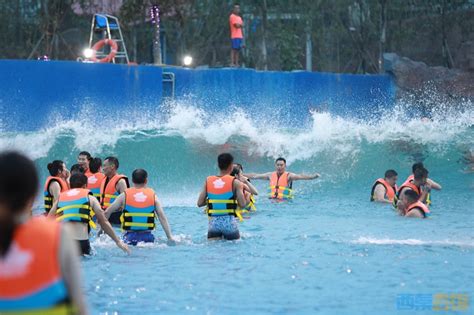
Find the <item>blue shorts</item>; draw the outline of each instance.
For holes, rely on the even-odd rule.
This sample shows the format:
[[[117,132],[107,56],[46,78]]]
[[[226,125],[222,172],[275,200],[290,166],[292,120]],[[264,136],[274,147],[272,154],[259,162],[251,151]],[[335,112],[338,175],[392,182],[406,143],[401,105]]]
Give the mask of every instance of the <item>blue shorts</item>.
[[[240,38],[233,38],[232,40],[231,38],[232,45],[232,49],[236,50],[240,50],[242,45],[242,39]]]
[[[208,238],[223,238],[227,240],[234,240],[240,238],[237,219],[233,216],[229,215],[224,215],[226,216],[221,216],[209,217],[208,230]]]
[[[149,243],[153,243],[155,239],[154,235],[149,231],[143,232],[131,231],[127,231],[123,236],[123,240],[126,244],[135,246],[136,244],[140,242]]]

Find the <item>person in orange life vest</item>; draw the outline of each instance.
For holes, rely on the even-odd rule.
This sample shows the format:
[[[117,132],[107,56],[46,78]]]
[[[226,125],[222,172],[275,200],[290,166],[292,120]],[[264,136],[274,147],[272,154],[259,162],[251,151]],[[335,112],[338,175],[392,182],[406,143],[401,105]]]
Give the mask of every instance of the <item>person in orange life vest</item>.
[[[87,188],[88,189],[92,192],[94,197],[96,197],[99,201],[100,203],[100,188],[106,176],[101,172],[102,162],[101,158],[96,157],[96,158],[91,159],[89,163],[89,171],[88,175],[85,175],[88,177],[88,181]]]
[[[235,178],[243,183],[244,194],[246,201],[246,207],[242,209],[244,210],[251,211],[256,211],[254,196],[258,195],[258,191],[255,187],[249,180],[248,178],[243,175],[243,167],[241,164],[237,163],[235,164],[234,165],[233,170],[230,175],[235,177]]]
[[[270,181],[269,194],[269,199],[285,200],[292,199],[293,197],[292,187],[293,181],[300,180],[312,180],[320,177],[320,173],[316,173],[312,175],[299,174],[291,173],[286,171],[286,160],[282,157],[280,157],[275,160],[275,171],[261,174],[257,174],[253,173],[245,174],[245,176],[251,179],[257,179],[268,180]]]
[[[409,175],[404,183],[404,184],[413,180],[414,178],[414,174],[416,170],[416,169],[420,169],[425,168],[423,163],[421,162],[417,162],[412,165],[412,173],[410,176]],[[441,190],[442,188],[442,186],[440,184],[429,178],[428,177],[427,181],[431,188],[432,189],[437,190]]]
[[[78,242],[82,255],[91,255],[91,250],[89,236],[90,226],[95,226],[92,222],[92,215],[91,210],[96,216],[98,222],[106,234],[115,241],[116,245],[126,253],[130,253],[128,248],[116,235],[112,227],[106,218],[96,198],[91,195],[90,191],[86,189],[87,181],[87,177],[83,174],[74,174],[70,180],[71,189],[61,193],[57,204],[54,205],[48,216],[55,217],[57,221],[65,222],[71,227],[74,239]]]
[[[243,21],[240,15],[240,4],[234,4],[233,10],[229,18],[230,31],[231,39],[231,67],[239,67],[239,57],[240,49],[244,47],[242,43],[243,39]]]
[[[208,239],[221,239],[232,240],[239,239],[240,235],[238,227],[238,223],[236,219],[238,207],[243,208],[247,205],[243,191],[243,183],[229,175],[233,169],[233,156],[228,153],[223,153],[218,156],[217,160],[220,173],[218,176],[211,176],[207,177],[206,181],[197,201],[197,206],[202,207],[207,206],[207,211],[209,219],[208,224]]]
[[[102,209],[106,209],[114,202],[116,198],[126,190],[129,186],[128,178],[124,175],[118,174],[117,171],[119,167],[119,160],[115,157],[108,157],[104,160],[103,167],[103,172],[106,177],[102,182],[100,190],[100,201]],[[120,218],[121,214],[117,212],[110,215],[109,220],[110,224],[121,225]]]
[[[372,188],[370,201],[374,201],[388,203],[393,203],[394,198],[396,198],[397,187],[396,184],[398,177],[398,173],[394,170],[386,170],[383,180],[382,178],[376,180]]]
[[[89,164],[92,158],[91,154],[90,153],[86,151],[81,151],[83,152],[80,152],[77,158],[77,162],[84,170],[85,175],[88,176],[89,176]]]
[[[409,176],[403,184],[404,185],[414,180],[414,174],[417,169],[421,169],[425,167],[424,166],[422,162],[418,162],[413,164],[412,169],[413,174]],[[429,178],[427,178],[427,182],[430,188],[431,189],[440,190],[442,189],[441,185]],[[431,193],[428,193],[423,201],[423,202],[429,206],[431,205]]]
[[[64,191],[68,189],[68,181],[70,174],[64,162],[59,160],[55,160],[47,165],[50,176],[46,179],[43,192],[44,196],[44,203],[45,215],[49,212],[53,204],[58,200],[60,192]]]
[[[426,218],[430,213],[428,208],[423,202],[419,201],[420,197],[415,191],[411,190],[407,190],[402,197],[402,201],[405,206],[405,209],[400,209],[399,213],[404,216],[409,217],[422,218]]]
[[[78,258],[77,247],[70,235],[70,229],[44,217],[31,217],[30,213],[37,192],[39,180],[35,165],[30,159],[16,152],[2,152],[0,156],[0,307],[0,313],[57,314],[88,314],[85,306],[80,274],[81,268]]]
[[[405,192],[411,190],[416,192],[420,197],[420,201],[425,201],[428,193],[430,192],[430,186],[427,182],[428,175],[428,171],[424,168],[418,168],[415,172],[413,181],[408,182],[403,184],[399,189],[397,195],[398,200],[397,205],[398,210],[406,208],[406,204],[403,203],[402,199]]]
[[[122,215],[121,218],[121,224],[122,228],[125,232],[123,238],[126,243],[132,245],[136,245],[140,242],[154,242],[155,238],[152,232],[155,228],[155,219],[157,216],[169,242],[174,242],[168,221],[160,202],[152,189],[147,187],[148,181],[148,173],[143,169],[135,169],[132,175],[133,188],[126,189],[124,193],[120,194],[116,199],[114,203],[109,206],[105,212],[106,217],[109,217],[112,213],[120,211]]]

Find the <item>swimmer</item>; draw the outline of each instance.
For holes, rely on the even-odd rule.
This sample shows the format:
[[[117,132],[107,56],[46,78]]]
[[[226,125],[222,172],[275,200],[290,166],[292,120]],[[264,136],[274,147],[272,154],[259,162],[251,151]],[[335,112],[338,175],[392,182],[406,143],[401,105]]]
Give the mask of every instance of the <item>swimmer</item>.
[[[100,200],[101,206],[104,210],[112,204],[118,196],[124,192],[129,186],[128,178],[124,175],[118,174],[117,171],[119,167],[119,160],[115,157],[108,157],[104,160],[103,167],[103,171],[105,176],[106,176],[102,183],[100,190]],[[112,224],[120,225],[120,213],[117,212],[112,214],[109,218],[109,222]]]
[[[89,170],[89,164],[92,158],[91,154],[90,153],[86,151],[81,151],[83,152],[80,152],[77,158],[77,163],[81,166],[82,166],[85,172],[86,176],[88,176]]]
[[[0,314],[87,314],[82,288],[81,277],[81,268],[78,258],[77,246],[70,235],[68,228],[43,217],[30,217],[32,206],[35,200],[39,180],[35,164],[30,159],[16,152],[2,152],[0,158],[0,213]]]
[[[235,178],[243,183],[245,200],[247,205],[242,210],[245,212],[253,212],[257,210],[255,204],[255,200],[254,196],[258,195],[258,191],[248,178],[243,175],[243,168],[241,164],[235,163],[232,171],[230,175],[235,177]]]
[[[431,189],[430,185],[427,181],[428,175],[428,171],[424,168],[416,168],[414,175],[414,179],[408,182],[405,182],[399,189],[397,195],[397,200],[401,200],[406,191],[410,191],[411,190],[417,193],[420,197],[420,201],[425,202],[429,193]]]
[[[92,192],[93,196],[97,198],[100,203],[101,198],[100,189],[100,188],[106,176],[102,173],[101,174],[102,161],[100,158],[96,157],[97,158],[92,158],[89,163],[89,172],[85,175],[88,177],[88,181],[87,188],[88,189]]]
[[[44,197],[44,203],[45,215],[49,212],[54,203],[56,203],[59,198],[59,194],[65,191],[69,188],[68,181],[70,174],[64,162],[59,160],[55,160],[47,165],[50,176],[46,180],[43,191]]]
[[[286,172],[286,161],[283,157],[276,158],[275,165],[276,171],[261,174],[257,174],[253,173],[245,174],[245,176],[251,179],[255,179],[270,180],[269,192],[269,196],[270,199],[284,200],[293,199],[293,192],[292,187],[293,181],[300,180],[312,180],[320,177],[320,173],[316,173],[312,175],[298,174]]]
[[[230,175],[233,169],[233,156],[227,152],[219,155],[217,160],[220,173],[218,176],[208,176],[200,194],[197,203],[197,207],[202,207],[207,206],[207,211],[209,219],[208,226],[208,239],[218,239],[235,240],[240,238],[240,235],[236,218],[237,214],[236,211],[238,207],[244,208],[247,204],[243,192],[243,183]]]
[[[412,190],[407,190],[403,195],[400,204],[403,204],[399,208],[399,213],[407,217],[426,218],[430,212],[427,206],[419,200],[420,198],[419,194]]]
[[[380,178],[376,180],[372,187],[371,196],[370,201],[373,201],[387,203],[392,203],[396,196],[397,188],[396,184],[398,177],[398,173],[394,170],[387,170],[385,173],[384,178]]]
[[[126,189],[124,193],[120,194],[112,204],[105,210],[105,216],[108,217],[113,213],[121,211],[121,226],[125,233],[123,236],[124,241],[130,245],[135,245],[139,242],[151,243],[156,240],[152,232],[155,228],[155,219],[158,218],[163,229],[169,241],[174,242],[171,232],[168,221],[160,202],[152,189],[147,187],[148,181],[148,173],[143,169],[135,169],[132,175],[133,188]]]
[[[416,162],[418,163],[414,163],[412,167],[412,175],[408,176],[408,177],[404,183],[404,184],[413,180],[414,178],[414,174],[416,170],[416,169],[423,168],[424,168],[424,164],[421,162]],[[442,186],[433,180],[429,178],[427,180],[432,189],[437,190],[441,190],[442,188]]]
[[[90,191],[86,189],[87,183],[87,177],[83,174],[74,174],[70,180],[71,189],[61,193],[57,204],[53,205],[48,217],[56,217],[57,221],[66,222],[73,233],[73,237],[78,243],[82,255],[91,255],[91,250],[89,237],[90,227],[96,228],[92,219],[94,213],[99,223],[106,234],[115,241],[116,245],[126,253],[130,253],[128,248],[116,235],[112,227],[106,218],[96,198],[91,195]]]
[[[429,178],[427,180],[427,188],[429,191],[426,195],[425,199],[422,201],[429,206],[431,205],[431,189],[440,190],[442,189],[441,185]],[[416,170],[417,169],[424,168],[424,166],[422,162],[418,162],[418,163],[413,164],[412,169],[413,174],[408,177],[402,186],[414,180],[414,174]]]

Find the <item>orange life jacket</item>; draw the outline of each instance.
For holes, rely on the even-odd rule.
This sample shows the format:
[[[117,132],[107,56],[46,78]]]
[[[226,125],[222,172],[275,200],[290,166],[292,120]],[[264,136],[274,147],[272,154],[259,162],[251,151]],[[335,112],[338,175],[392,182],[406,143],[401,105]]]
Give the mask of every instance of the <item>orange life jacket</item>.
[[[61,232],[60,225],[53,220],[42,217],[36,217],[17,227],[9,251],[4,258],[0,258],[0,313],[7,312],[21,312],[39,314],[71,314],[72,309],[69,300],[69,294],[62,275],[59,257],[59,252]]]
[[[426,196],[426,200],[424,202],[429,206],[430,206],[432,202],[431,201],[431,193],[428,193]],[[409,176],[408,177],[405,182],[404,182],[402,186],[411,182],[414,180],[414,176],[413,174]]]
[[[420,188],[411,182],[407,182],[400,186],[400,187],[398,191],[397,196],[399,199],[400,195],[400,194],[404,188],[409,188],[416,192],[417,194],[421,196],[421,192]]]
[[[374,192],[377,185],[379,184],[383,185],[386,191],[385,193],[385,197],[390,201],[393,201],[396,196],[396,191],[397,187],[392,187],[384,178],[380,178],[376,180],[372,188],[370,201],[374,201],[375,199]]]
[[[125,206],[122,213],[121,220],[121,225],[123,230],[141,231],[152,230],[155,228],[155,192],[150,188],[129,188],[125,190]]]
[[[285,200],[293,198],[293,193],[292,186],[288,180],[289,174],[287,171],[279,176],[276,172],[272,172],[270,180],[269,193],[268,195],[270,199],[274,199]]]
[[[127,188],[130,188],[129,184],[128,179],[125,175],[115,174],[111,179],[105,178],[102,182],[100,190],[101,200],[100,202],[103,209],[106,209],[109,205],[113,203],[120,193],[116,190],[116,186],[119,180],[123,178],[126,182]]]
[[[93,195],[95,197],[100,201],[101,194],[100,191],[102,183],[105,179],[106,177],[103,173],[99,172],[95,173],[92,173],[89,171],[84,174],[88,177],[88,180],[87,189],[89,189]]]
[[[234,194],[233,188],[234,176],[226,175],[221,177],[217,176],[211,176],[207,177],[206,181],[207,201],[207,212],[209,217],[217,216],[232,215],[237,216],[236,211],[238,205]]]
[[[65,192],[68,188],[68,183],[61,178],[56,176],[49,176],[46,180],[44,187],[44,193],[43,191],[44,197],[44,204],[45,212],[48,213],[52,207],[53,203],[53,197],[49,191],[49,187],[51,183],[55,181],[59,183],[60,187],[60,192]]]
[[[405,213],[408,214],[411,210],[416,209],[420,209],[422,213],[425,218],[430,214],[430,212],[428,208],[425,204],[420,201],[417,201],[408,207]]]

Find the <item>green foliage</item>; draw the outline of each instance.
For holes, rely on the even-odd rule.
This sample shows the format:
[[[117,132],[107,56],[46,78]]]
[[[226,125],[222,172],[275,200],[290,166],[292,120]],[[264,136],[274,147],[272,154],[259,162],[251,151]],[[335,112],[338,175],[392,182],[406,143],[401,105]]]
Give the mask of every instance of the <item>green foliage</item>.
[[[279,0],[241,0],[240,4],[244,20],[244,34],[247,48],[241,52],[246,66],[274,70],[292,70],[305,68],[306,34],[309,29],[313,50],[313,68],[319,71],[350,72],[378,72],[380,53],[385,51],[396,52],[402,55],[434,65],[456,66],[456,50],[463,41],[472,40],[474,29],[474,6],[470,0],[440,0],[427,1],[419,0]],[[119,15],[127,46],[131,59],[141,63],[153,63],[152,45],[153,29],[148,14],[152,4],[159,4],[161,13],[161,29],[165,37],[168,54],[176,62],[185,54],[192,54],[197,65],[224,66],[229,64],[230,44],[228,18],[234,1],[209,0],[124,0]],[[0,4],[0,58],[24,58],[47,54],[56,59],[75,59],[88,43],[91,15],[76,15],[71,7],[78,5],[85,9],[94,7],[96,0],[24,0],[10,1],[2,0]],[[386,17],[386,38],[382,37],[383,13]],[[31,54],[36,45],[37,51]]]

